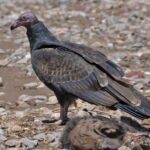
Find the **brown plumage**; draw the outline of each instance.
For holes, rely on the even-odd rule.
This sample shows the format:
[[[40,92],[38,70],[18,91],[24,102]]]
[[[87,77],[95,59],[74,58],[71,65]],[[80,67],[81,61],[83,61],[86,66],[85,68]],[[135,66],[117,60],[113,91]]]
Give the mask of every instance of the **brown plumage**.
[[[143,127],[137,122],[136,121],[126,117],[122,117],[121,120],[116,120],[110,119],[100,116],[92,116],[88,117],[77,117],[68,122],[63,132],[62,136],[60,140],[62,144],[62,148],[65,148],[71,150],[107,150],[115,150],[122,149],[122,146],[126,146],[130,149],[139,150],[139,149],[143,150],[147,150],[150,149],[150,145],[149,134],[150,129],[145,128]]]
[[[79,98],[90,103],[98,105],[102,105],[111,108],[119,108],[133,115],[142,119],[150,117],[150,102],[142,95],[137,91],[128,83],[121,78],[124,74],[121,68],[108,59],[105,55],[86,46],[73,43],[60,41],[45,27],[43,23],[38,20],[33,14],[28,12],[23,14],[12,24],[11,28],[12,30],[20,26],[23,26],[27,28],[27,35],[30,43],[31,51],[31,59],[33,68],[35,72],[41,81],[55,93],[59,103],[61,107],[61,111],[60,116],[63,122],[61,123],[65,123],[67,119],[67,113],[69,105],[76,99]]]

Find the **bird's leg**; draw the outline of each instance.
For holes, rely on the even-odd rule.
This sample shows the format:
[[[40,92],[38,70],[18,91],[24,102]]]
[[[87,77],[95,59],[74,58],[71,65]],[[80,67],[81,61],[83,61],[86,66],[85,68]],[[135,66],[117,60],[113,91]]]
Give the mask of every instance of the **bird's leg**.
[[[67,115],[69,106],[71,104],[68,102],[66,102],[62,105],[60,105],[60,113],[61,125],[65,125],[66,123],[69,119]]]
[[[63,94],[59,95],[61,94],[56,94],[58,101],[60,105],[60,113],[61,125],[65,125],[66,123],[69,119],[67,115],[68,111],[68,109],[70,105],[75,99],[72,95]]]

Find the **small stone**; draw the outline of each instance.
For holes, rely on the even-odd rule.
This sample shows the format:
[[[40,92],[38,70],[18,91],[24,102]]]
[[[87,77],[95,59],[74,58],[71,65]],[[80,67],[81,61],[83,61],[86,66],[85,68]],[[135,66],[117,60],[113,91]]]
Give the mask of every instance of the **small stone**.
[[[55,140],[55,142],[59,142],[61,136],[61,132],[59,131],[57,131],[51,134],[54,136]]]
[[[25,116],[25,112],[23,111],[16,111],[15,114],[15,116],[19,118],[23,118]]]
[[[3,81],[1,76],[0,78],[0,87],[4,86],[3,85]]]
[[[8,148],[5,150],[22,150],[22,148],[16,148],[12,147],[14,148]]]
[[[121,146],[118,150],[132,150],[130,148],[125,146]]]
[[[48,100],[47,104],[49,104],[53,105],[58,103],[58,101],[56,97],[57,96],[52,96],[48,98]]]
[[[144,76],[148,78],[150,78],[150,71],[149,73],[148,71],[144,73]]]
[[[107,46],[109,49],[113,49],[114,48],[114,44],[112,43],[108,43]]]
[[[0,127],[0,135],[3,135],[4,133],[4,132]]]
[[[38,87],[38,83],[34,82],[29,83],[25,84],[24,84],[23,88],[26,89],[36,89]]]
[[[25,101],[19,100],[15,102],[16,104],[16,106],[18,106],[22,108],[30,107],[29,106]]]
[[[7,115],[9,111],[6,111],[6,109],[2,107],[0,107],[0,114],[1,116],[6,115]]]
[[[34,136],[33,137],[34,140],[42,141],[45,140],[46,136],[45,133],[41,133],[39,134],[38,134]]]
[[[52,115],[52,111],[48,108],[46,107],[41,107],[40,110],[41,114],[44,115],[50,115],[48,116]]]
[[[0,134],[0,143],[2,143],[8,139],[4,136],[5,135]]]
[[[51,143],[55,142],[55,135],[51,134],[47,134],[46,139],[47,137],[47,141]]]
[[[2,49],[0,49],[0,54],[4,54],[6,52]]]
[[[60,117],[60,113],[52,113],[51,116],[51,118],[56,119],[58,119]]]
[[[144,78],[144,73],[140,71],[130,71],[126,73],[126,77],[135,78]]]
[[[26,149],[32,149],[37,146],[38,142],[38,140],[31,140],[27,138],[23,138],[20,140],[22,144],[26,147],[28,148]]]
[[[3,67],[8,65],[9,61],[7,58],[3,60],[0,60],[0,66]]]
[[[39,83],[37,88],[44,88],[46,86],[41,82]]]
[[[39,100],[43,101],[47,100],[47,97],[42,95],[32,96],[28,95],[24,95],[24,94],[18,97],[20,98],[17,99],[25,101],[30,100]]]
[[[136,90],[140,90],[144,87],[143,83],[138,83],[134,85],[134,88],[138,89]]]
[[[36,106],[37,102],[36,104],[36,101],[43,101],[47,100],[47,97],[42,95],[33,96],[25,95],[21,95],[18,99],[20,100],[16,101],[16,105],[21,107]]]
[[[80,110],[79,111],[77,114],[77,116],[84,117],[85,116],[89,116],[90,115],[88,111]]]
[[[0,96],[2,96],[6,94],[5,92],[0,92]]]
[[[7,140],[5,143],[6,146],[13,147],[20,147],[21,143],[20,140],[14,139],[9,139],[11,140]]]
[[[92,111],[96,106],[89,103],[86,103],[84,108],[85,108],[90,111]]]
[[[2,113],[6,111],[7,110],[1,107],[0,109],[0,113]]]
[[[10,130],[13,132],[18,132],[22,130],[21,126],[17,125],[13,125]]]
[[[146,90],[145,89],[145,93],[150,93],[150,89]]]

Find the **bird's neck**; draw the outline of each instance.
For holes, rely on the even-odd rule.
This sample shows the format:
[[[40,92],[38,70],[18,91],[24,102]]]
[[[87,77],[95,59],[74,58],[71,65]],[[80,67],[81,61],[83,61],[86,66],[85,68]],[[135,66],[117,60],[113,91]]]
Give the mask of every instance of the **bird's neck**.
[[[27,35],[29,40],[31,51],[38,49],[47,45],[50,45],[55,43],[59,43],[59,42],[55,36],[47,29],[43,23],[39,21],[39,22],[34,25],[30,28],[27,29]]]

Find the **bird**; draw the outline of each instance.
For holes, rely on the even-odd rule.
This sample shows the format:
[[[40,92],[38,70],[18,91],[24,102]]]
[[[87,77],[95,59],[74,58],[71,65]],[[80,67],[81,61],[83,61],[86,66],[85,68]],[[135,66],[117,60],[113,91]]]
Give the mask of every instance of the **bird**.
[[[123,149],[124,146],[129,148],[132,149],[145,149],[143,150],[150,149],[149,130],[150,132],[150,130],[140,125],[137,121],[125,116],[121,117],[121,119],[117,119],[107,118],[103,116],[99,115],[95,115],[97,116],[92,116],[76,117],[70,120],[66,125],[62,133],[60,140],[62,148],[68,149],[71,150],[106,150],[106,149],[110,150],[114,150]]]
[[[45,26],[43,22],[38,19],[34,13],[30,12],[24,12],[12,23],[10,29],[13,30],[21,26],[25,27],[28,31],[26,33],[29,41],[31,52],[31,61],[33,69],[40,80],[50,89],[54,92],[60,105],[60,114],[61,124],[65,124],[69,119],[67,114],[69,106],[79,98],[89,103],[97,105],[101,105],[113,110],[119,109],[126,112],[131,115],[140,119],[145,119],[150,118],[150,101],[145,97],[138,91],[127,81],[123,78],[124,74],[123,69],[112,61],[107,58],[104,54],[87,46],[67,41],[62,41],[57,39],[51,31]]]

